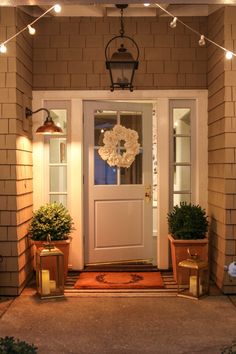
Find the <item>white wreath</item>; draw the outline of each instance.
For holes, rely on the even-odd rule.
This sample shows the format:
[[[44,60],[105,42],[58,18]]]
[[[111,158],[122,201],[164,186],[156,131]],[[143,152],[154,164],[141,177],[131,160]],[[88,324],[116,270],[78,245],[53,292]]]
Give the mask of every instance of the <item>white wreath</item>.
[[[103,140],[104,146],[99,148],[98,152],[102,159],[106,161],[111,166],[123,167],[127,168],[130,167],[139,151],[140,144],[138,142],[138,133],[134,130],[125,127],[121,125],[115,125],[112,130],[105,132]],[[121,140],[125,141],[124,146],[126,151],[121,154],[120,155],[117,151],[118,144]]]

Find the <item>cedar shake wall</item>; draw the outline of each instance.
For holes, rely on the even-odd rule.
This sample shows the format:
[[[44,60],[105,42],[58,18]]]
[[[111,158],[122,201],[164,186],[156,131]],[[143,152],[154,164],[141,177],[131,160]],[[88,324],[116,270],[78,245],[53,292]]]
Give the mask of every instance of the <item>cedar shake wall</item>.
[[[32,40],[26,32],[10,42],[7,46],[8,52],[0,57],[0,167],[1,171],[0,176],[0,253],[3,257],[3,261],[0,265],[0,295],[16,295],[20,293],[27,279],[32,272],[31,263],[31,252],[27,236],[27,232],[28,222],[32,214],[32,156],[31,129],[29,122],[24,119],[24,107],[27,105],[31,106],[32,92]],[[28,23],[29,19],[21,11],[14,8],[0,7],[0,40],[3,41],[14,34]]]
[[[208,80],[209,102],[208,130],[209,140],[209,151],[208,155],[209,165],[209,180],[208,184],[209,192],[208,198],[209,202],[209,216],[211,217],[210,248],[211,269],[213,278],[218,286],[226,293],[236,293],[236,280],[229,277],[224,270],[224,266],[235,260],[236,252],[236,157],[236,120],[235,116],[236,108],[235,104],[236,96],[236,67],[235,58],[231,61],[225,60],[223,52],[215,47],[211,45],[208,52]],[[210,16],[208,25],[209,31],[209,38],[226,47],[235,51],[236,33],[236,8],[232,7],[228,7],[218,11]]]
[[[26,31],[8,44],[8,53],[0,56],[0,241],[0,254],[4,257],[0,267],[0,294],[14,295],[19,294],[31,273],[31,250],[27,236],[28,224],[32,214],[32,161],[31,128],[29,121],[24,118],[24,106],[31,107],[32,89],[37,90],[109,90],[110,83],[104,60],[104,48],[110,38],[119,33],[119,18],[57,18],[42,18],[35,26],[37,32],[33,40]],[[211,45],[207,48],[198,46],[198,37],[180,24],[174,29],[169,28],[170,18],[163,18],[125,18],[125,32],[137,41],[140,51],[140,65],[135,77],[135,89],[209,89],[209,154],[209,215],[211,220],[210,241],[210,253],[212,275],[218,286],[226,293],[236,293],[236,280],[230,280],[223,267],[236,257],[236,125],[235,120],[236,104],[236,59],[225,61],[222,51]],[[184,22],[201,33],[206,34],[218,43],[235,50],[236,34],[236,7],[226,7],[208,17],[184,17]],[[0,41],[5,40],[32,20],[18,9],[0,7]]]
[[[37,34],[34,38],[34,51],[33,86],[34,90],[79,89],[102,90],[110,88],[110,82],[107,70],[105,68],[105,59],[104,52],[107,41],[119,33],[120,25],[119,18],[79,18],[61,18],[44,18],[35,24]],[[125,18],[125,34],[134,38],[140,49],[140,61],[139,68],[135,75],[134,84],[134,89],[206,89],[207,49],[198,45],[199,37],[180,24],[173,30],[169,26],[170,18],[161,18],[151,17],[149,18]],[[202,33],[207,33],[207,17],[187,17],[183,20],[192,27]]]

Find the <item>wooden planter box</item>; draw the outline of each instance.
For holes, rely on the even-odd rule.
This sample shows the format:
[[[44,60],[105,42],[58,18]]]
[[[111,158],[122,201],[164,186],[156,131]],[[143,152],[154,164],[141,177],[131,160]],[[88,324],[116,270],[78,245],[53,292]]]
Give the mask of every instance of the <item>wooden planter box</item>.
[[[199,257],[199,259],[208,262],[208,238],[193,240],[184,240],[174,239],[172,235],[168,235],[168,238],[170,242],[171,252],[172,261],[173,273],[174,280],[177,282],[177,269],[179,262],[189,258],[188,249],[189,249],[191,254],[193,254],[197,253]]]
[[[68,239],[69,240],[52,241],[52,244],[60,250],[64,255],[64,279],[66,279],[68,272],[68,268],[69,252],[70,240]],[[36,249],[35,252],[36,254],[36,250],[39,248],[42,248],[46,242],[44,241],[33,241]]]

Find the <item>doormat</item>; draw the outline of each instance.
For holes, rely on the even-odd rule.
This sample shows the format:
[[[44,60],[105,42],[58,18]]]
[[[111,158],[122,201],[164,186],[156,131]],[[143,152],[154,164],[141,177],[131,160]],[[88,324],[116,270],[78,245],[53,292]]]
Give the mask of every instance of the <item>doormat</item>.
[[[79,277],[74,286],[74,288],[79,289],[155,289],[164,288],[164,284],[160,272],[82,272]]]

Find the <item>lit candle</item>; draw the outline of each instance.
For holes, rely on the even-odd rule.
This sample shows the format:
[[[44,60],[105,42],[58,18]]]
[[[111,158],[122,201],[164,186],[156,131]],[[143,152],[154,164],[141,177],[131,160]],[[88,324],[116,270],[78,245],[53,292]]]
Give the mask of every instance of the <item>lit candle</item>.
[[[54,292],[56,289],[56,281],[54,280],[50,280],[50,292]]]
[[[50,293],[50,275],[49,270],[43,270],[41,271],[42,279],[42,295],[46,295]]]
[[[190,284],[189,289],[190,293],[192,293],[195,297],[197,294],[197,276],[190,276]],[[200,278],[199,281],[199,295],[203,294],[202,293],[202,284],[200,284]]]
[[[197,294],[197,277],[195,276],[190,276],[190,284],[189,289],[190,293],[192,293],[195,297]]]

